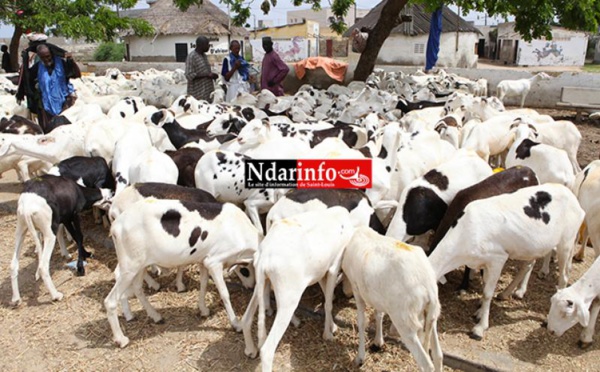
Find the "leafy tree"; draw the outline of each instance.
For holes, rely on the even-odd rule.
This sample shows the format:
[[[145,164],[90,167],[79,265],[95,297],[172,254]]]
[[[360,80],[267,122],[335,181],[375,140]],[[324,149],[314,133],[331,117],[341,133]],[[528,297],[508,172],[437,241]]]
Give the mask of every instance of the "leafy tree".
[[[427,9],[432,11],[442,5],[458,5],[465,13],[471,10],[486,12],[491,16],[515,16],[515,30],[522,35],[525,40],[542,37],[551,38],[551,26],[556,20],[562,26],[573,29],[596,32],[600,21],[600,0],[453,0],[445,2],[440,0],[412,0],[411,3],[418,3],[427,5]],[[354,75],[355,80],[365,80],[373,69],[376,59],[383,44],[394,27],[400,23],[399,13],[410,0],[388,0],[383,9],[380,18],[369,34],[366,47],[361,56]],[[347,26],[343,23],[343,18],[354,4],[354,0],[330,0],[332,10],[337,20],[330,27],[339,33],[343,32]],[[244,25],[250,16],[249,2],[242,0],[219,0],[225,4],[229,4],[231,11],[234,15],[233,22],[237,25]],[[190,6],[200,4],[203,0],[172,0],[180,9],[185,10]],[[292,0],[295,6],[306,4],[311,5],[314,10],[319,10],[321,6],[321,0]],[[277,7],[277,0],[262,0],[261,9],[266,15],[272,7]]]
[[[92,58],[96,61],[122,61],[125,54],[125,45],[122,43],[107,42],[103,43],[97,47]]]
[[[18,52],[20,39],[24,32],[44,32],[59,36],[78,39],[82,38],[88,41],[113,41],[119,32],[131,29],[138,35],[142,36],[151,35],[154,29],[147,21],[126,17],[120,18],[115,9],[128,9],[136,6],[137,0],[0,0],[0,20],[6,24],[12,24],[15,28],[9,48],[13,65],[18,67]]]

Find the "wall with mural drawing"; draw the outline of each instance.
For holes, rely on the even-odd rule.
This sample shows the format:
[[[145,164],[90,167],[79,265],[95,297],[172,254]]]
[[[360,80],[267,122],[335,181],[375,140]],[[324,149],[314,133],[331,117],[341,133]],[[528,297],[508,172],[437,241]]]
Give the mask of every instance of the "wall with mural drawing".
[[[314,41],[310,44],[310,40],[300,37],[296,37],[286,40],[273,40],[273,45],[274,49],[285,62],[296,62],[309,57],[310,56],[316,56],[316,44]],[[262,47],[262,39],[256,39],[254,40],[249,40],[252,47],[252,60],[256,63],[261,63],[264,56],[264,51]]]
[[[565,29],[554,25],[551,30],[552,36],[552,40],[540,39],[535,39],[528,42],[524,40],[514,29],[514,22],[507,22],[498,25],[498,39],[499,51],[498,58],[506,63],[524,66],[583,66],[585,62],[585,57],[588,41],[588,37],[585,32]]]
[[[529,43],[522,41],[520,42],[517,57],[517,65],[524,65],[551,66],[583,66],[585,62],[585,58],[588,40],[584,35],[583,37],[573,37],[568,40],[533,40]]]

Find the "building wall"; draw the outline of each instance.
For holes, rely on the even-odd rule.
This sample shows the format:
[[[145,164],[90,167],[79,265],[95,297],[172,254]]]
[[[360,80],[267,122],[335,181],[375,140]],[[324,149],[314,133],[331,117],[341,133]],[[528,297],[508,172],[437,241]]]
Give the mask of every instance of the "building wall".
[[[543,40],[533,40],[530,42],[521,41],[518,48],[516,65],[535,66],[583,66],[585,62],[588,38],[584,36],[582,37],[571,37],[565,40],[555,38],[551,41]]]
[[[341,39],[341,35],[337,34],[329,28],[330,23],[328,18],[334,15],[331,8],[323,8],[319,11],[313,11],[312,9],[288,11],[287,14],[287,23],[290,24],[302,22],[302,19],[318,22],[320,26],[320,38],[332,38]],[[348,27],[352,26],[354,23],[354,9],[350,8],[347,14],[344,18],[344,21]],[[364,17],[371,9],[356,9],[356,18],[359,19]]]
[[[188,54],[195,48],[196,35],[160,35],[155,39],[151,38],[129,37],[125,37],[125,43],[129,45],[130,58],[133,61],[176,62],[175,44],[186,43]],[[228,53],[228,38],[226,34],[219,36],[208,36],[211,44],[211,50],[209,50],[209,60],[213,61],[221,59],[224,54]]]
[[[314,21],[307,21],[304,23],[294,24],[290,24],[283,26],[261,29],[263,30],[256,30],[257,40],[265,36],[269,36],[275,39],[290,39],[294,37],[313,38],[319,34],[320,27],[318,22]],[[250,37],[254,39],[255,32],[250,32]]]
[[[425,66],[426,50],[428,35],[408,36],[397,34],[389,37],[385,42],[380,51],[378,58],[377,63],[382,64],[394,64],[412,66]],[[459,33],[458,52],[456,50],[456,33],[442,33],[440,41],[440,50],[437,65],[439,67],[458,67],[467,68],[476,67],[478,59],[475,46],[479,39],[479,35],[474,33]]]
[[[569,30],[555,26],[552,30],[552,40],[540,39],[535,39],[530,42],[523,41],[521,36],[514,31],[514,22],[508,22],[503,24],[498,25],[498,39],[500,46],[499,55],[499,59],[506,64],[514,64],[526,66],[544,66],[548,65],[557,66],[583,66],[585,62],[585,55],[587,47],[588,38],[584,32]]]

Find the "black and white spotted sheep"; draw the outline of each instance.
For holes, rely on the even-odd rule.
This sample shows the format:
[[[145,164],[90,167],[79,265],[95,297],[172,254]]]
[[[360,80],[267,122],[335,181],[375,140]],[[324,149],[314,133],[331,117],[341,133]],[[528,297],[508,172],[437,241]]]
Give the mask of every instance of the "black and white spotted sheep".
[[[9,118],[3,117],[0,121],[0,133],[19,134],[31,134],[35,135],[44,133],[42,129],[39,125],[28,119],[18,115],[14,115]]]
[[[223,276],[224,269],[243,262],[247,263],[252,260],[262,236],[241,209],[232,204],[182,202],[175,200],[161,200],[150,198],[139,201],[122,213],[114,222],[111,228],[111,232],[118,260],[115,271],[116,283],[104,301],[114,341],[121,347],[125,347],[130,341],[122,332],[117,316],[117,306],[120,301],[125,301],[132,291],[140,301],[149,316],[157,323],[162,321],[162,317],[150,304],[143,293],[142,284],[143,276],[147,267],[153,265],[169,268],[198,263],[200,268],[200,291],[199,308],[203,316],[208,316],[209,312],[204,299],[207,287],[208,274],[210,274],[224,303],[230,323],[236,331],[240,331],[241,327],[231,305],[227,288]]]
[[[237,153],[220,150],[216,150],[207,153],[201,158],[196,167],[195,172],[196,187],[204,190],[210,193],[220,202],[228,202],[240,205],[244,205],[246,212],[254,224],[261,232],[264,231],[259,216],[260,213],[266,213],[271,207],[279,196],[284,194],[287,190],[265,188],[251,189],[245,187],[244,170],[244,161],[250,157]]]
[[[556,247],[559,271],[559,289],[566,286],[575,240],[585,214],[574,194],[567,187],[557,184],[544,184],[536,186],[526,187],[514,192],[471,202],[459,217],[455,226],[450,229],[429,258],[438,279],[447,273],[465,264],[472,269],[484,269],[484,283],[483,296],[480,309],[475,314],[479,321],[472,331],[471,337],[480,340],[484,332],[489,326],[489,314],[491,301],[504,264],[509,259],[525,261],[523,267],[500,296],[505,298],[511,295],[517,285],[529,277],[535,260],[546,256]]]
[[[78,275],[85,275],[84,262],[91,254],[83,248],[83,236],[80,226],[79,214],[82,210],[91,208],[93,204],[106,202],[112,195],[112,191],[105,189],[88,188],[80,186],[73,180],[52,175],[44,175],[27,181],[24,185],[24,189],[18,200],[15,250],[11,264],[11,281],[13,292],[12,303],[19,304],[21,300],[18,284],[19,255],[27,230],[32,234],[38,255],[39,261],[36,278],[41,276],[53,300],[61,300],[64,295],[56,290],[49,273],[49,263],[55,243],[58,237],[63,257],[71,257],[66,249],[60,227],[64,226],[76,242],[78,248],[77,271]],[[43,247],[38,236],[38,230],[43,240]]]
[[[374,230],[381,234],[385,234],[385,228],[377,216],[366,194],[362,190],[344,189],[294,189],[289,191],[274,204],[267,215],[266,224],[266,230],[268,231],[273,223],[281,219],[293,216],[293,215],[310,211],[324,210],[336,206],[342,206],[350,213],[350,217],[355,226],[369,226]]]
[[[458,218],[463,214],[467,205],[473,201],[513,192],[524,187],[538,185],[539,183],[535,174],[530,168],[518,166],[510,168],[492,175],[480,182],[470,187],[464,189],[458,192],[450,204],[429,243],[429,254],[434,251],[437,246],[451,227],[455,225]],[[467,290],[469,285],[469,280],[470,270],[467,266],[461,285],[459,289],[463,290]]]
[[[488,164],[472,152],[465,152],[461,151],[451,158],[412,182],[402,191],[397,209],[388,227],[386,235],[405,242],[410,236],[418,236],[437,228],[445,213],[450,203],[458,192],[479,182],[492,174],[492,170]]]

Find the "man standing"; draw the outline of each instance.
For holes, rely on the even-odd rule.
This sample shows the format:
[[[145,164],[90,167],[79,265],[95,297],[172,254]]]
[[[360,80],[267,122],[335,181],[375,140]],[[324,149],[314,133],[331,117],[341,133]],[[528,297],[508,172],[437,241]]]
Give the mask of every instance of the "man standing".
[[[225,101],[230,102],[237,97],[239,93],[245,92],[248,93],[250,89],[248,81],[249,77],[248,64],[240,54],[241,45],[236,39],[230,42],[230,52],[229,56],[225,58],[223,62],[221,74],[226,82],[227,90]]]
[[[77,97],[73,86],[69,81],[69,77],[80,77],[80,73],[78,68],[72,58],[70,53],[65,53],[65,59],[53,54],[48,45],[42,43],[36,46],[36,53],[39,60],[30,68],[23,66],[22,76],[27,69],[28,78],[26,83],[22,77],[23,85],[28,84],[27,89],[21,87],[17,93],[17,102],[19,103],[27,96],[29,108],[38,115],[38,122],[44,131],[49,121],[64,110],[72,106],[75,102]]]
[[[262,64],[261,77],[261,89],[266,89],[278,96],[283,96],[284,94],[282,83],[289,71],[289,67],[283,62],[277,53],[273,51],[273,43],[271,37],[262,37],[262,43],[265,54]]]
[[[3,54],[2,55],[2,64],[1,66],[3,70],[7,73],[15,72],[14,71],[11,62],[10,55],[8,51],[8,47],[6,45],[2,45],[0,48]]]
[[[189,54],[186,60],[186,68],[185,75],[188,81],[187,92],[190,95],[199,100],[203,100],[210,101],[210,96],[214,89],[214,80],[218,78],[218,74],[212,72],[206,53],[209,49],[209,42],[207,38],[203,36],[199,36],[196,40],[196,47],[194,51]]]

